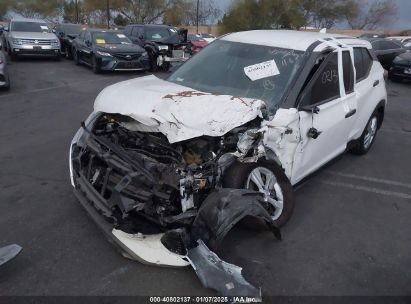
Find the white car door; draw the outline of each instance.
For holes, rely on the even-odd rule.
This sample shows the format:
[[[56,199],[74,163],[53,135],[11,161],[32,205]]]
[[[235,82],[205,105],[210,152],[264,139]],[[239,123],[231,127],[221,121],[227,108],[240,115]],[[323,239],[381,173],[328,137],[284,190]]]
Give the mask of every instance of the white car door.
[[[296,183],[345,150],[348,140],[351,125],[356,113],[356,98],[354,90],[354,79],[352,62],[348,51],[340,52],[335,51],[329,54],[319,66],[301,94],[299,102],[300,129],[301,139],[294,158],[292,178],[292,184]],[[346,69],[346,77],[342,69],[344,61],[351,63],[351,69]],[[344,56],[346,60],[343,60],[343,53],[347,53]]]

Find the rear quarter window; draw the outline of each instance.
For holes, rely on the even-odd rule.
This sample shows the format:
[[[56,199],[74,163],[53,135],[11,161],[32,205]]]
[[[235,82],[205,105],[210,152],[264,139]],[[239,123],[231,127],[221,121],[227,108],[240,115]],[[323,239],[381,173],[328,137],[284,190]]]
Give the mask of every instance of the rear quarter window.
[[[357,83],[363,80],[368,77],[371,68],[373,63],[373,59],[368,49],[367,48],[359,47],[355,47],[354,50],[354,63],[356,71],[356,81]]]

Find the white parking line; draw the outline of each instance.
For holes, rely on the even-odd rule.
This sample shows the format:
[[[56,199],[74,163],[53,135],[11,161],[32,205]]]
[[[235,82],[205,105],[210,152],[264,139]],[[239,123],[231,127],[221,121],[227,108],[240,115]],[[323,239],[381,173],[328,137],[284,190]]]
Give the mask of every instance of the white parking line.
[[[364,176],[353,174],[344,173],[333,171],[324,171],[331,174],[349,178],[357,179],[367,181],[379,183],[396,186],[405,187],[411,189],[411,184],[390,180],[378,178]]]
[[[384,189],[369,187],[356,185],[348,183],[339,182],[321,181],[321,183],[328,185],[342,187],[356,190],[370,192],[374,193],[379,194],[396,197],[407,199],[411,199],[411,195],[409,194],[399,192],[384,190]]]

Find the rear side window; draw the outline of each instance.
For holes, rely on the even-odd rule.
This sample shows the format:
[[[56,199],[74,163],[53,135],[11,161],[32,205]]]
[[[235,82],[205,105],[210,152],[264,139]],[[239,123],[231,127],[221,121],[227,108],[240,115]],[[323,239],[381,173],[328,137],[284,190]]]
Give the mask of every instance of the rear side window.
[[[356,70],[356,82],[359,82],[364,79],[367,78],[371,68],[373,61],[373,60],[367,48],[362,48],[356,47],[358,48],[354,48],[354,63]]]
[[[396,49],[402,47],[398,43],[393,41],[387,40],[380,40],[372,42],[373,49],[378,50],[383,50]]]
[[[342,54],[343,66],[343,77],[345,90],[346,94],[352,93],[354,89],[354,72],[351,57],[349,52],[345,50]]]

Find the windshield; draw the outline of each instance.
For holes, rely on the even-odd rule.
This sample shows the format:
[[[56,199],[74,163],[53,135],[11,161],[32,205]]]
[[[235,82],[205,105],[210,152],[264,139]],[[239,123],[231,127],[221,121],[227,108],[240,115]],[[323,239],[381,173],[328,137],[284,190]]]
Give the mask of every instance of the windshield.
[[[62,28],[64,31],[66,35],[79,35],[82,30],[83,30],[84,26],[82,25],[63,25]]]
[[[96,32],[98,33],[93,33],[93,40],[94,40],[96,44],[132,44],[131,40],[128,39],[124,34],[112,32]]]
[[[50,32],[50,30],[47,24],[46,23],[30,22],[12,22],[12,26],[11,30],[13,31],[20,32]]]
[[[170,32],[168,28],[158,27],[149,27],[145,29],[146,40],[159,40],[170,37]]]
[[[290,85],[297,76],[298,71],[303,62],[304,52],[286,49],[227,41],[217,40],[184,64],[169,77],[168,81],[192,88],[199,91],[222,95],[259,99],[265,101],[269,109],[277,109]]]

